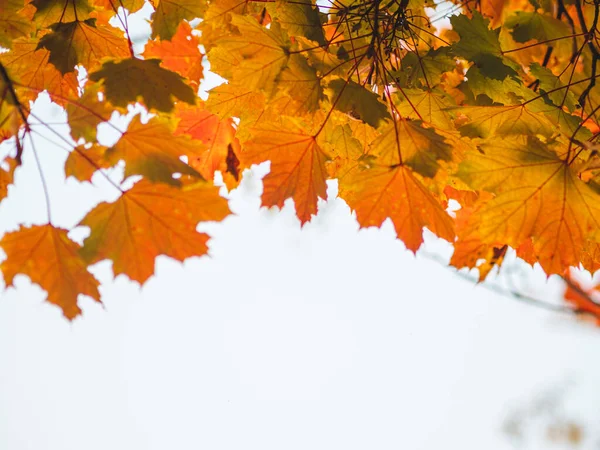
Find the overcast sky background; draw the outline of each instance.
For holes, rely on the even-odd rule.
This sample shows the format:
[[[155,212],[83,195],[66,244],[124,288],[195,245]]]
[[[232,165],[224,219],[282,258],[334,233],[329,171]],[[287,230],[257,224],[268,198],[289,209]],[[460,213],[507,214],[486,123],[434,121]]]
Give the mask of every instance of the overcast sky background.
[[[361,230],[343,200],[321,202],[319,215],[302,230],[290,204],[280,211],[260,209],[261,177],[268,171],[268,164],[246,173],[240,189],[228,194],[233,215],[219,224],[202,225],[211,234],[210,257],[193,258],[182,264],[160,256],[155,274],[142,289],[122,276],[113,281],[109,262],[95,265],[105,307],[83,298],[84,315],[70,324],[56,307],[44,302],[45,293],[20,275],[15,287],[0,294],[0,450],[125,450],[204,449],[215,450],[448,449],[569,448],[546,440],[549,425],[573,422],[583,427],[582,449],[600,449],[600,334],[597,328],[502,297],[463,279],[433,260],[406,251],[387,222],[382,229]],[[98,201],[115,199],[118,193],[97,175],[93,186],[60,177],[67,154],[63,146],[36,137],[36,147],[48,178],[54,225],[72,227]],[[0,232],[16,229],[16,224],[46,222],[43,193],[31,152],[26,152],[24,165],[0,210]],[[552,302],[560,295],[560,285],[537,272],[511,261],[522,281],[519,287]],[[33,111],[46,123],[65,123],[64,112],[42,97]],[[428,235],[426,252],[449,258],[450,246]],[[79,242],[87,234],[84,228],[72,234]],[[106,127],[101,134],[107,144],[113,138]],[[55,126],[59,133],[67,134],[67,126]],[[123,130],[127,120],[116,121]]]

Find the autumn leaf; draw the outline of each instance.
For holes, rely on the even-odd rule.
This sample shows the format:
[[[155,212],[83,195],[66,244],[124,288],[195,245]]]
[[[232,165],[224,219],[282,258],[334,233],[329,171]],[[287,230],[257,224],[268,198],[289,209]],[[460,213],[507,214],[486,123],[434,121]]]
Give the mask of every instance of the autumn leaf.
[[[146,46],[144,53],[145,59],[160,59],[162,68],[163,67],[177,73],[188,80],[197,88],[203,76],[203,71],[202,60],[204,55],[201,53],[199,47],[200,43],[198,38],[192,34],[192,29],[187,22],[181,22],[176,33],[170,41],[150,41]]]
[[[531,74],[536,77],[537,81],[539,82],[539,86],[542,93],[548,92],[548,98],[557,106],[561,108],[565,105],[570,112],[574,111],[577,107],[577,101],[572,91],[566,89],[566,85],[555,75],[553,74],[551,70],[536,63],[533,63],[530,67]]]
[[[262,114],[265,104],[265,98],[263,94],[251,89],[242,89],[228,84],[224,84],[210,90],[210,94],[206,104],[210,111],[222,118],[228,118],[235,117],[250,121],[254,120]]]
[[[237,137],[233,119],[229,118],[221,119],[203,107],[192,108],[186,107],[179,107],[177,112],[178,124],[174,134],[178,135],[185,134],[202,143],[205,147],[195,151],[195,155],[189,155],[189,165],[195,169],[207,180],[213,180],[216,170],[221,172],[229,189],[236,187],[240,179],[238,154],[242,151]]]
[[[499,141],[489,141],[479,145],[479,151],[469,154],[461,166],[459,176],[473,188],[487,191],[497,195],[494,199],[485,203],[472,217],[469,226],[484,242],[492,244],[505,243],[516,249],[528,238],[532,238],[538,261],[548,273],[562,273],[565,267],[576,265],[581,259],[585,243],[600,224],[600,205],[597,194],[577,177],[567,160],[561,158],[546,145],[532,137],[518,137]]]
[[[72,22],[80,20],[83,21],[88,20],[93,9],[87,0],[34,0],[30,3],[37,8],[33,18],[39,26],[45,28],[50,27],[54,24]]]
[[[49,61],[63,74],[74,71],[77,64],[83,64],[91,70],[106,56],[125,57],[129,54],[128,42],[113,29],[105,27],[97,29],[94,18],[89,20],[54,24],[50,26],[51,33],[45,35],[40,39],[37,49],[44,48],[50,52]]]
[[[74,177],[77,181],[91,181],[92,177],[97,170],[113,166],[106,158],[106,147],[96,144],[92,144],[88,146],[81,145],[74,148],[70,153],[65,163],[65,177]]]
[[[80,225],[89,227],[92,233],[84,242],[81,254],[86,261],[91,264],[107,259],[113,262],[114,275],[125,274],[132,280],[143,283],[154,273],[154,262],[157,256],[165,255],[180,261],[193,256],[203,256],[207,251],[208,234],[196,232],[196,225],[201,221],[220,221],[230,213],[226,200],[219,196],[217,188],[206,183],[185,186],[182,190],[163,184],[155,184],[145,181],[140,181],[113,203],[102,203],[95,208],[81,221]]]
[[[430,178],[434,176],[439,168],[439,161],[448,161],[452,159],[452,148],[443,137],[430,128],[425,128],[420,121],[410,120],[400,120],[389,124],[382,130],[381,134],[371,145],[369,154],[378,157],[378,163],[393,167],[397,165],[406,165],[422,175]]]
[[[327,199],[327,188],[326,184],[327,172],[325,165],[328,157],[318,145],[314,136],[304,132],[302,123],[291,118],[287,118],[283,125],[252,129],[252,138],[244,143],[240,155],[240,160],[243,166],[248,167],[252,164],[256,164],[269,160],[271,161],[270,173],[264,178],[264,190],[262,196],[262,204],[269,207],[274,206],[283,207],[285,200],[289,198],[293,198],[298,217],[302,223],[309,221],[312,215],[317,214],[317,204],[318,198]]]
[[[224,75],[231,83],[244,86],[249,89],[262,90],[270,94],[274,91],[277,78],[285,68],[290,57],[289,52],[291,43],[279,26],[274,26],[268,29],[260,25],[254,18],[234,15],[231,23],[240,30],[240,34],[234,34],[223,37],[217,41],[208,56],[213,70]]]
[[[541,112],[536,111],[527,105],[516,105],[512,106],[468,106],[460,109],[460,113],[464,115],[469,121],[458,129],[462,134],[474,138],[486,138],[494,136],[504,137],[514,135],[520,135],[529,136],[542,135],[548,137],[552,136],[555,132],[555,128],[551,120]]]
[[[406,247],[414,252],[419,248],[423,241],[423,228],[426,227],[439,236],[449,241],[454,239],[454,226],[451,219],[441,206],[438,200],[432,195],[421,181],[405,166],[388,167],[384,166],[376,166],[368,168],[357,168],[341,180],[342,196],[356,213],[359,224],[363,227],[380,226],[389,217],[392,221],[398,237],[405,243]]]
[[[24,7],[24,2],[21,0],[6,0],[0,7],[0,45],[7,48],[12,47],[12,42],[17,38],[28,35],[32,30],[32,25],[25,15],[19,13]]]
[[[274,18],[293,36],[302,36],[307,38],[320,44],[326,44],[323,28],[321,26],[325,15],[320,12],[318,7],[310,1],[304,2],[292,2],[284,0],[279,0],[274,3],[274,8],[269,3],[268,8]]]
[[[158,0],[156,10],[152,17],[152,38],[159,37],[164,40],[171,40],[175,35],[179,25],[184,20],[191,20],[197,18],[202,17],[206,7],[206,2],[203,0]]]
[[[20,84],[30,89],[21,92],[23,99],[35,100],[40,92],[46,90],[55,102],[62,105],[68,102],[69,98],[77,93],[78,81],[74,71],[63,75],[54,65],[49,63],[50,52],[45,48],[38,49],[38,40],[31,38],[21,38],[14,41],[10,52],[0,55],[0,61],[15,78],[19,80]]]
[[[549,14],[542,14],[535,12],[516,11],[513,15],[507,18],[505,25],[511,32],[513,39],[517,42],[523,43],[535,39],[542,41],[559,38],[570,35],[570,31],[567,24]]]
[[[32,282],[37,284],[47,291],[47,301],[60,307],[65,317],[71,320],[80,314],[81,310],[77,303],[80,293],[100,302],[100,297],[98,289],[99,283],[87,270],[87,266],[78,254],[80,246],[67,237],[68,230],[55,227],[49,224],[41,226],[23,227],[16,231],[5,234],[0,242],[0,246],[6,254],[6,258],[0,265],[7,287],[13,286],[15,276],[21,274],[28,276]]]
[[[110,105],[106,102],[99,99],[99,85],[88,84],[85,89],[81,97],[76,100],[74,99],[66,105],[65,109],[68,117],[68,121],[73,139],[77,140],[82,138],[89,142],[96,142],[97,128],[99,124],[108,120],[112,112]]]
[[[361,86],[354,82],[336,78],[329,82],[327,88],[328,95],[335,108],[357,119],[362,120],[372,126],[376,127],[382,122],[390,117],[385,104],[381,102],[378,96],[372,92],[366,90]]]
[[[155,59],[143,60],[131,58],[114,62],[110,61],[103,64],[102,68],[89,76],[91,81],[103,81],[104,91],[108,100],[115,106],[125,107],[130,103],[136,102],[140,96],[143,100],[145,105],[150,109],[166,112],[170,112],[174,106],[173,97],[190,104],[194,104],[196,100],[195,94],[191,87],[184,83],[182,77],[175,73],[160,67],[160,60]]]
[[[136,175],[142,175],[147,179],[154,182],[161,182],[178,186],[181,182],[174,177],[175,174],[184,174],[199,177],[198,173],[190,166],[181,160],[181,156],[196,156],[202,153],[203,147],[199,141],[194,141],[183,136],[173,138],[173,128],[168,121],[158,118],[153,118],[147,123],[143,125],[139,115],[134,117],[126,131],[115,145],[106,151],[105,158],[114,165],[120,160],[125,161],[125,177]]]
[[[471,19],[464,15],[450,17],[453,28],[460,36],[460,41],[451,47],[455,53],[475,63],[482,73],[488,77],[501,80],[510,75],[517,75],[509,62],[504,58],[499,39],[499,29],[494,30],[488,29],[489,21],[483,18],[481,14],[474,10]]]

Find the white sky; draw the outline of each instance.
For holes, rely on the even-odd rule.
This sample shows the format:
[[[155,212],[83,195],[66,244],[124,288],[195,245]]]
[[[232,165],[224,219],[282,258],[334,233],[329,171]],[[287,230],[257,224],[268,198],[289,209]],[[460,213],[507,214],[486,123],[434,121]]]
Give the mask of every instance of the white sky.
[[[427,258],[413,256],[395,238],[389,222],[381,229],[360,230],[348,207],[340,199],[321,204],[319,216],[301,230],[290,204],[282,211],[260,209],[261,178],[268,168],[264,165],[245,175],[241,188],[229,195],[234,217],[204,227],[213,235],[209,257],[190,259],[183,265],[163,257],[158,259],[156,274],[141,290],[122,276],[113,282],[109,263],[99,263],[93,270],[102,283],[103,308],[86,298],[81,303],[85,314],[69,324],[57,308],[42,301],[46,295],[23,276],[17,278],[16,287],[0,294],[0,450],[122,450],[207,449],[211,450],[454,449],[566,448],[543,441],[548,424],[573,420],[584,427],[583,449],[600,449],[599,333],[596,328],[501,297],[473,284]],[[41,138],[35,142],[48,178],[55,225],[72,227],[95,202],[117,196],[98,175],[94,179],[97,188],[50,174],[61,174],[67,152]],[[44,198],[30,151],[0,211],[0,232],[15,229],[17,222],[44,223]],[[530,291],[549,301],[559,295],[557,283],[546,285],[542,274],[520,267]],[[63,112],[42,99],[35,110],[45,122],[65,122]],[[522,440],[510,440],[502,428],[511,416],[523,426]],[[429,237],[427,251],[447,257],[450,246]]]

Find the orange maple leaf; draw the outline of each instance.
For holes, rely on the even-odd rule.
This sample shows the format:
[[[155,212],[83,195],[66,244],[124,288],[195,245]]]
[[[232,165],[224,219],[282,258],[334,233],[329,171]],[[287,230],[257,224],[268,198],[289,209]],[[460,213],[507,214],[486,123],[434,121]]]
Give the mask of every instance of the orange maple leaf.
[[[220,221],[230,213],[226,200],[218,195],[218,188],[206,183],[185,186],[180,189],[163,184],[154,184],[142,179],[113,203],[102,203],[95,208],[81,221],[80,225],[89,227],[92,234],[85,240],[81,253],[86,261],[91,264],[106,259],[112,260],[114,275],[125,274],[133,280],[143,284],[154,272],[154,261],[157,256],[164,255],[182,261],[189,257],[204,255],[207,251],[208,234],[196,232],[196,225],[201,221]]]
[[[325,164],[328,157],[317,143],[316,138],[312,135],[306,133],[300,121],[292,118],[286,118],[284,124],[253,128],[251,139],[243,143],[240,160],[244,167],[270,160],[271,164],[270,173],[264,177],[264,190],[262,196],[262,204],[269,207],[274,206],[283,207],[285,200],[293,197],[297,215],[303,224],[310,220],[311,216],[317,213],[317,204],[318,198],[327,199],[327,172]]]
[[[181,22],[176,33],[170,41],[150,41],[145,48],[144,55],[145,58],[157,58],[161,60],[161,66],[173,71],[188,79],[191,85],[197,88],[203,76],[203,70],[202,61],[204,56],[200,51],[199,47],[200,43],[198,37],[192,34],[192,27],[186,22]]]
[[[21,274],[28,276],[32,282],[38,284],[48,292],[47,300],[61,308],[66,318],[73,319],[82,312],[77,303],[79,294],[86,295],[100,302],[100,296],[98,290],[98,281],[87,270],[87,265],[79,255],[80,246],[68,238],[66,229],[57,228],[49,224],[30,228],[22,227],[17,231],[5,234],[0,242],[0,246],[5,252],[7,257],[0,265],[7,286],[13,286],[13,282],[16,275]]]

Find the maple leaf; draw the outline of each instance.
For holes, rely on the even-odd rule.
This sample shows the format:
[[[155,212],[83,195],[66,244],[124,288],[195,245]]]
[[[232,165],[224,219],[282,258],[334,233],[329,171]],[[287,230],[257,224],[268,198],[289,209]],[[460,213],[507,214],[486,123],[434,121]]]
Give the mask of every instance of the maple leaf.
[[[24,2],[21,0],[5,0],[0,7],[0,45],[1,45],[9,49],[12,45],[13,40],[19,37],[28,35],[32,30],[32,25],[25,15],[20,14],[20,12],[24,7]]]
[[[129,49],[127,41],[114,30],[106,27],[97,28],[94,19],[54,24],[49,27],[52,32],[43,36],[39,41],[38,48],[45,48],[50,52],[49,61],[63,74],[74,71],[77,64],[83,64],[89,69],[93,69],[97,63],[107,56],[122,57],[129,55]]]
[[[303,36],[322,45],[326,43],[322,24],[325,15],[320,13],[318,7],[311,2],[301,3],[303,2],[292,2],[284,0],[277,0],[274,4],[274,9],[270,3],[267,6],[273,17],[293,36]]]
[[[581,259],[584,246],[591,232],[600,228],[600,205],[597,193],[579,179],[571,167],[567,155],[565,161],[536,138],[518,136],[513,138],[479,144],[479,151],[468,154],[458,174],[472,187],[497,194],[494,199],[485,203],[480,210],[473,214],[469,226],[470,233],[479,236],[482,241],[490,244],[505,243],[515,248],[519,247],[527,238],[532,238],[538,260],[547,273],[562,273],[565,267],[577,265]]]
[[[567,89],[566,86],[558,77],[553,74],[551,70],[536,63],[532,63],[530,67],[531,74],[537,78],[541,92],[549,92],[548,97],[554,104],[559,107],[566,106],[569,111],[574,111],[578,105],[573,92]]]
[[[411,87],[421,87],[426,86],[430,88],[438,85],[441,81],[443,75],[447,72],[451,71],[456,67],[456,63],[450,54],[450,47],[441,47],[436,49],[430,49],[426,54],[419,54],[416,52],[409,52],[402,59],[402,70],[394,71],[393,75],[398,78],[402,86]]]
[[[203,0],[158,0],[158,5],[155,12],[152,17],[152,38],[159,37],[164,40],[171,40],[176,33],[179,25],[183,20],[191,20],[197,18],[202,17],[206,7],[206,2]]]
[[[503,56],[503,52],[500,44],[499,37],[500,29],[492,30],[488,28],[489,22],[479,13],[475,11],[470,19],[464,15],[450,17],[453,28],[460,36],[460,41],[451,47],[455,53],[475,63],[482,72],[488,77],[502,80],[507,76],[516,74],[515,70],[511,67],[509,62]]]
[[[459,130],[464,136],[487,138],[493,136],[499,136],[504,137],[512,135],[521,135],[530,136],[541,135],[549,137],[555,132],[553,124],[551,120],[543,114],[526,105],[510,105],[508,106],[468,106],[460,108],[460,113],[467,117],[470,121],[459,128]]]
[[[395,108],[398,113],[404,117],[425,122],[434,127],[445,130],[451,130],[455,127],[453,125],[452,108],[454,103],[451,97],[443,91],[433,90],[405,89],[402,96],[397,96],[398,100],[395,104]]]
[[[72,22],[80,20],[84,21],[89,19],[93,8],[87,0],[34,0],[30,3],[37,9],[34,15],[35,22],[42,28],[50,27],[54,24],[64,22]]]
[[[0,61],[20,84],[31,89],[21,93],[23,99],[35,100],[40,92],[47,90],[53,101],[63,105],[66,100],[77,92],[78,83],[75,71],[63,75],[53,64],[49,64],[50,52],[44,48],[38,49],[38,40],[31,38],[21,38],[14,41],[11,51],[0,55]]]
[[[387,167],[381,166],[364,169],[357,168],[341,180],[342,197],[356,213],[358,222],[362,227],[379,226],[389,217],[392,221],[398,237],[405,243],[406,247],[414,252],[419,248],[423,241],[423,228],[426,227],[437,235],[449,241],[454,240],[454,226],[451,219],[441,206],[438,200],[432,195],[424,184],[405,166]]]
[[[160,59],[162,67],[173,71],[186,78],[197,88],[203,76],[203,71],[202,60],[204,55],[200,52],[199,45],[199,39],[193,35],[191,26],[186,22],[181,22],[177,31],[170,41],[150,41],[146,46],[144,53],[145,59]]]
[[[1,133],[0,138],[3,140],[11,137],[17,134],[23,122],[26,122],[26,112],[20,102],[15,89],[14,82],[10,77],[4,66],[0,65],[0,131]]]
[[[283,124],[251,129],[252,138],[244,143],[239,157],[243,166],[248,167],[252,164],[257,164],[267,160],[271,161],[270,173],[263,179],[264,187],[262,198],[262,204],[269,207],[274,206],[283,207],[285,200],[293,197],[297,215],[302,223],[306,223],[317,210],[317,204],[318,198],[327,199],[327,188],[326,184],[327,172],[325,164],[328,157],[317,143],[315,136],[304,132],[305,128],[301,121],[293,118],[285,118]]]
[[[239,87],[228,84],[224,84],[209,91],[210,95],[206,103],[208,109],[221,118],[237,117],[243,120],[252,121],[260,116],[265,106],[265,98],[263,94],[251,89],[240,89]]]
[[[504,24],[507,28],[512,30],[511,32],[513,39],[517,42],[523,43],[535,39],[542,41],[564,37],[569,35],[570,31],[567,24],[548,14],[542,14],[535,12],[516,11],[512,16],[508,17]]]
[[[382,131],[380,136],[370,145],[370,155],[377,156],[379,164],[384,164],[390,167],[398,165],[406,165],[422,175],[431,178],[435,175],[439,167],[439,161],[450,161],[452,157],[452,148],[443,137],[430,128],[424,128],[419,120],[399,120],[388,124]]]
[[[142,180],[136,184],[113,203],[102,203],[94,209],[79,224],[91,228],[91,234],[84,242],[81,253],[85,260],[91,264],[107,259],[112,260],[114,275],[125,274],[132,280],[143,283],[154,273],[154,261],[157,256],[165,255],[180,261],[193,256],[201,256],[207,252],[208,235],[196,231],[197,224],[201,221],[220,221],[230,213],[226,200],[218,195],[218,188],[205,183],[189,185],[179,189],[162,184],[155,184]]]
[[[232,18],[232,24],[239,30],[239,34],[228,35],[219,39],[208,55],[211,65],[211,70],[221,74],[232,83],[239,85],[243,84],[246,88],[263,90],[270,94],[275,88],[277,78],[286,67],[290,54],[291,43],[279,26],[273,26],[268,29],[259,24],[254,18],[235,15]]]
[[[133,118],[127,130],[115,145],[106,151],[105,158],[115,164],[120,160],[125,161],[125,178],[134,175],[142,175],[150,181],[179,185],[180,181],[172,176],[177,173],[199,177],[199,173],[179,158],[183,156],[199,155],[203,149],[200,142],[191,140],[183,136],[173,138],[173,128],[168,121],[157,117],[153,118],[147,123],[143,125],[139,115]]]
[[[82,312],[77,303],[79,294],[86,295],[100,302],[100,296],[98,290],[99,283],[87,270],[87,266],[78,254],[80,246],[68,238],[66,229],[57,228],[49,224],[44,226],[22,227],[16,231],[5,234],[0,242],[0,246],[6,254],[6,258],[0,265],[6,285],[13,286],[13,282],[16,275],[21,274],[28,276],[32,282],[37,284],[47,291],[47,300],[61,308],[66,318],[73,319]]]
[[[196,96],[191,87],[183,82],[183,78],[177,74],[160,66],[160,60],[155,59],[143,60],[135,58],[129,58],[117,62],[109,61],[103,64],[101,69],[91,74],[89,78],[93,81],[103,81],[106,96],[109,101],[116,106],[125,107],[129,104],[137,101],[140,96],[148,108],[170,113],[174,106],[173,97],[190,104],[195,104]]]
[[[65,109],[68,117],[68,121],[71,131],[71,135],[75,141],[82,138],[89,142],[95,142],[97,132],[97,128],[99,124],[108,120],[112,112],[110,105],[106,102],[99,99],[99,85],[88,84],[88,85],[80,98],[72,101],[67,104]]]
[[[68,177],[72,176],[79,181],[91,181],[91,178],[98,169],[111,167],[112,165],[106,158],[106,147],[96,144],[91,144],[88,149],[83,145],[75,147],[70,153],[65,162],[65,176]]]
[[[380,101],[378,96],[372,92],[368,91],[358,84],[352,81],[348,81],[338,78],[329,82],[327,88],[329,97],[336,109],[349,114],[354,118],[362,120],[372,126],[376,127],[383,121],[390,118],[385,104]]]
[[[197,170],[207,180],[213,180],[216,171],[220,170],[229,189],[234,188],[240,180],[238,155],[241,151],[240,143],[236,137],[236,130],[232,118],[221,119],[203,107],[193,108],[187,108],[179,107],[177,112],[178,124],[174,135],[186,134],[205,145],[205,149],[196,151],[194,156],[190,156],[190,166]]]

